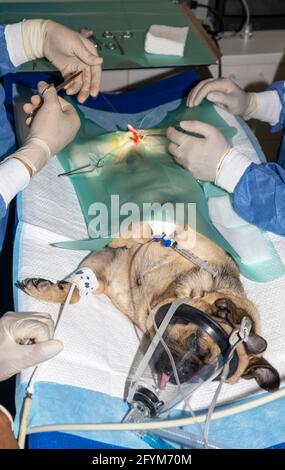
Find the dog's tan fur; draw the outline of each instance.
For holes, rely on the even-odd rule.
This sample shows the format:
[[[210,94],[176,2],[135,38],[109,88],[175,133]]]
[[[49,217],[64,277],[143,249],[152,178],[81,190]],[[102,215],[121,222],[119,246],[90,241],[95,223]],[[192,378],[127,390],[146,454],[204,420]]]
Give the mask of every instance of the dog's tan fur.
[[[260,335],[260,321],[257,309],[246,296],[239,278],[239,271],[232,259],[221,248],[205,237],[186,226],[176,232],[173,237],[182,246],[217,269],[219,273],[215,278],[206,271],[199,268],[173,250],[151,241],[153,236],[149,226],[137,226],[132,238],[114,239],[107,248],[89,255],[79,266],[91,268],[95,273],[99,282],[96,294],[105,293],[116,307],[144,332],[153,335],[152,317],[149,313],[149,307],[155,313],[161,305],[171,302],[175,299],[186,298],[185,302],[211,315],[231,311],[237,326],[245,314],[253,320],[253,333]],[[238,347],[239,364],[238,369],[229,381],[234,384],[240,377],[256,379],[260,386],[268,390],[275,390],[279,385],[279,377],[277,371],[261,357],[259,351],[248,352],[242,344]],[[56,284],[40,279],[27,279],[18,284],[24,291],[36,298],[47,301],[64,303],[70,287],[69,283],[61,281]],[[178,325],[173,330],[172,335],[177,347],[183,347],[184,341],[191,333],[193,326]],[[218,315],[220,323],[229,334],[233,328],[226,319]],[[72,303],[79,301],[79,294],[76,288],[72,298]],[[208,345],[213,355],[215,350],[213,345]],[[197,238],[193,247],[193,237]],[[144,237],[139,237],[142,232]]]

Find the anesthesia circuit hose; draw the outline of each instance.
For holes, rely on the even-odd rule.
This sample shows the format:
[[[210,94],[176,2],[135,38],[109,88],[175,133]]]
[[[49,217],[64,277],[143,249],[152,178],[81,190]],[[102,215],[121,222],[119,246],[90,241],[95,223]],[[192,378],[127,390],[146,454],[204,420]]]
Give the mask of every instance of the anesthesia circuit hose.
[[[201,423],[205,422],[206,414],[203,414],[196,417],[196,420],[191,417],[175,419],[151,421],[146,421],[142,423],[79,423],[67,424],[47,425],[35,426],[27,430],[27,434],[35,434],[41,432],[51,432],[55,431],[72,432],[76,432],[119,431],[131,431],[142,430],[146,431],[151,430],[169,429],[178,427],[182,427],[192,425],[197,421]],[[285,388],[273,393],[266,393],[262,396],[251,400],[247,402],[226,408],[219,411],[215,411],[212,416],[211,420],[216,420],[251,410],[265,405],[274,401],[285,397]]]

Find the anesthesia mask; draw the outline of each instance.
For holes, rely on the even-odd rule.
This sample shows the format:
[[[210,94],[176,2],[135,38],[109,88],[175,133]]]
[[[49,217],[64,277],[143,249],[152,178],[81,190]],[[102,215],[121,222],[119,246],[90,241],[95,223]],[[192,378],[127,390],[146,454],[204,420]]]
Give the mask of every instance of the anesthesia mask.
[[[240,329],[228,334],[218,322],[202,311],[185,303],[187,299],[181,299],[172,303],[166,304],[159,308],[154,317],[156,333],[143,356],[135,366],[136,370],[130,379],[131,383],[127,399],[131,409],[124,421],[139,422],[149,418],[156,418],[166,414],[181,401],[185,401],[202,385],[215,379],[227,379],[234,375],[238,366],[238,356],[236,348],[240,342],[247,340],[251,327],[251,321],[248,317],[244,317]]]

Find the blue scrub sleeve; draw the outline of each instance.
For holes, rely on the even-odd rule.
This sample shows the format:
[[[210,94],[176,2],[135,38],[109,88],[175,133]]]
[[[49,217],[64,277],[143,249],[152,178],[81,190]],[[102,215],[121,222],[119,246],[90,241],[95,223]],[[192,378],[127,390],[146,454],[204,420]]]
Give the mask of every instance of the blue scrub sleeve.
[[[5,25],[0,25],[0,76],[2,76],[6,74],[11,72],[15,72],[16,70],[15,66],[12,63],[9,56],[4,32],[5,30]]]
[[[0,194],[0,219],[4,218],[4,215],[5,217],[7,211],[7,207],[5,202],[2,196]]]
[[[262,229],[273,232],[277,234],[285,236],[285,170],[277,164],[271,163],[259,165],[252,163],[247,169],[241,178],[235,189],[233,197],[233,206],[236,212],[244,219],[250,223],[257,226]]]
[[[10,124],[8,121],[4,104],[5,94],[2,86],[0,84],[0,138],[1,142],[0,151],[0,161],[5,156],[10,154],[15,148],[15,140],[13,132]],[[5,25],[0,25],[0,77],[8,73],[17,71],[12,63],[9,56],[4,32],[5,30]]]
[[[8,219],[8,211],[5,202],[0,194],[0,253],[1,253],[5,237],[6,230]]]

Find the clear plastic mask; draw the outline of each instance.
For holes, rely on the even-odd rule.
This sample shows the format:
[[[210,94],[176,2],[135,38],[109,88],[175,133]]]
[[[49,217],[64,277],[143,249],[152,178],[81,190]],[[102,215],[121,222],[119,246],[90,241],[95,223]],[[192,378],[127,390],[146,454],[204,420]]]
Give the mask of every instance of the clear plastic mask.
[[[186,304],[183,299],[161,307],[156,314],[155,320],[158,328],[145,353],[137,361],[137,367],[133,378],[128,397],[128,403],[141,402],[150,410],[149,416],[158,416],[168,412],[182,401],[186,401],[199,387],[219,376],[227,360],[230,347],[228,340],[228,335],[218,323],[203,312]],[[237,361],[236,354],[231,361],[231,370],[236,369]]]

